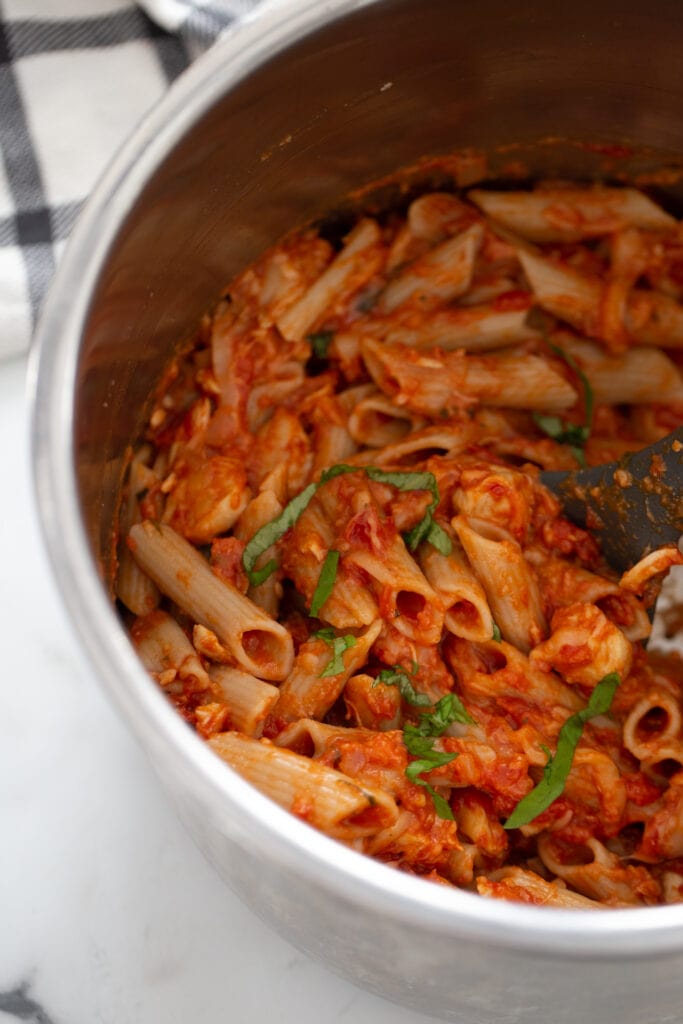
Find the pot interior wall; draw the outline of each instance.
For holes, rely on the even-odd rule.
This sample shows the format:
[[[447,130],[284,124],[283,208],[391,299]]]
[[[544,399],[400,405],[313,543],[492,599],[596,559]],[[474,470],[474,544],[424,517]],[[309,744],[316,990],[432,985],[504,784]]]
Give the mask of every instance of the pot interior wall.
[[[563,5],[521,0],[513,4],[487,0],[467,4],[446,0],[384,0],[348,13],[267,59],[202,115],[151,178],[120,229],[94,293],[81,347],[75,414],[75,453],[86,526],[97,560],[108,566],[115,493],[126,448],[140,431],[151,390],[175,345],[187,336],[233,275],[287,230],[338,206],[349,191],[422,158],[468,147],[489,152],[491,176],[519,173],[586,178],[630,176],[664,166],[679,167],[675,154],[683,154],[683,80],[680,57],[683,8],[674,0],[651,3],[581,0]],[[601,149],[607,143],[635,143],[637,151]],[[590,145],[540,142],[550,137],[579,140]],[[670,186],[665,197],[676,205],[676,187]]]

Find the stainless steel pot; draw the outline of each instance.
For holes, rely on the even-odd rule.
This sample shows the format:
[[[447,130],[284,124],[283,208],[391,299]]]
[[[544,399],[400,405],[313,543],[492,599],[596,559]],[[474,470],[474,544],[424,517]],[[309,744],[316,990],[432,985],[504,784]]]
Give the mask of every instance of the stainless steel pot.
[[[601,148],[536,145],[548,134],[608,144],[630,138],[641,146],[638,155],[615,166],[646,169],[683,155],[683,7],[677,1],[579,0],[559,6],[543,0],[456,2],[452,0],[290,0],[289,7],[251,20],[194,66],[139,128],[99,185],[75,231],[44,312],[33,361],[35,469],[44,530],[63,596],[99,677],[143,744],[195,838],[222,876],[257,912],[296,944],[359,984],[391,999],[464,1024],[561,1024],[578,1021],[661,1024],[680,1020],[683,991],[683,908],[674,907],[588,914],[488,901],[399,874],[343,848],[286,814],[232,773],[186,728],[142,670],[117,618],[106,587],[116,492],[124,452],[141,427],[148,394],[176,342],[188,333],[231,276],[287,229],[336,204],[347,191],[426,154],[518,142],[522,148],[492,157],[498,169],[522,156],[531,173],[595,174],[600,171]]]

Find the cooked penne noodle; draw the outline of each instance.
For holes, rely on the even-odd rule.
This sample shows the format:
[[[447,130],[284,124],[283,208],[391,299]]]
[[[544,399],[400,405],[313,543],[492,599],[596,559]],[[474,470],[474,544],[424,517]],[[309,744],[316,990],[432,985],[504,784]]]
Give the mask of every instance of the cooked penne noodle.
[[[476,219],[476,214],[471,207],[452,194],[444,192],[434,192],[419,197],[410,204],[407,215],[407,226],[414,237],[436,244],[450,235],[454,234],[466,224]]]
[[[387,285],[379,300],[379,307],[382,312],[389,313],[408,301],[423,304],[430,301],[442,302],[454,299],[466,291],[471,282],[476,256],[483,239],[483,228],[478,224],[473,224],[463,232],[438,245],[405,269]]]
[[[633,347],[618,355],[609,355],[600,346],[568,334],[562,334],[555,337],[556,344],[576,360],[590,382],[596,403],[613,405],[629,403],[634,404],[683,400],[683,381],[679,370],[667,355],[655,348]]]
[[[418,560],[426,578],[439,596],[446,611],[444,622],[446,629],[457,636],[474,641],[489,641],[493,634],[493,618],[488,605],[484,589],[472,570],[462,548],[453,535],[451,539],[452,549],[450,555],[443,555],[431,545],[422,545]]]
[[[358,567],[374,582],[384,616],[391,619],[395,628],[408,637],[422,643],[435,643],[440,636],[443,626],[444,611],[442,602],[408,552],[402,538],[397,535],[385,546],[381,556],[369,550],[352,551],[345,558],[346,563]]]
[[[292,531],[290,544],[284,549],[283,568],[303,595],[309,607],[318,584],[327,553],[333,546],[334,530],[321,505],[320,496],[316,496],[309,504]],[[321,617],[337,629],[352,629],[370,625],[378,616],[377,603],[367,587],[346,571],[342,560],[331,593],[320,609]]]
[[[233,587],[218,578],[198,552],[170,527],[146,521],[133,527],[129,534],[129,542],[134,558],[160,589],[195,620],[215,632],[243,668],[265,680],[282,680],[289,674],[293,660],[292,638],[285,628],[265,614],[261,609]]]
[[[422,349],[437,346],[446,351],[460,349],[470,352],[488,351],[539,338],[539,332],[527,324],[529,308],[526,303],[521,308],[508,310],[489,305],[469,305],[465,307],[450,307],[437,311],[415,323],[415,317],[402,323],[382,325],[383,340],[389,344],[397,343]]]
[[[623,347],[629,339],[642,345],[666,346],[670,348],[683,348],[683,307],[669,296],[639,289],[630,290],[622,303],[623,324],[606,323],[602,318],[606,315],[604,300],[605,286],[600,278],[584,274],[568,266],[520,249],[519,258],[538,302],[542,308],[590,336],[614,342],[617,348]]]
[[[210,690],[211,681],[192,644],[176,620],[166,612],[157,610],[136,619],[131,629],[131,635],[136,649],[145,667],[156,676],[162,685],[168,686],[177,682],[190,682],[195,690]]]
[[[359,402],[349,417],[348,424],[349,433],[358,444],[379,448],[399,441],[411,432],[415,419],[406,409],[395,405],[385,396],[378,391]],[[327,463],[328,465],[341,459],[335,459]]]
[[[226,732],[210,739],[209,744],[216,754],[272,800],[333,837],[346,840],[375,833],[395,821],[399,811],[393,799],[381,790],[359,785],[344,775],[307,758],[265,742],[232,732]]]
[[[538,840],[539,854],[545,866],[556,875],[590,898],[604,905],[618,906],[639,905],[658,902],[659,888],[642,866],[623,865],[617,856],[608,851],[596,838],[587,839],[584,847],[592,858],[589,862],[569,864],[558,854],[556,845],[551,836],[545,836]]]
[[[676,228],[676,221],[642,193],[632,188],[563,188],[544,188],[531,192],[499,192],[476,189],[469,192],[468,197],[489,217],[507,229],[532,242],[573,242],[610,234],[626,227],[670,231]]]
[[[656,751],[652,751],[641,759],[640,764],[641,771],[645,775],[661,784],[665,784],[670,778],[683,772],[683,743],[679,739],[666,743],[662,743]]]
[[[154,610],[159,602],[159,591],[150,578],[140,570],[127,546],[124,542],[119,547],[116,587],[116,597],[135,615],[144,615]],[[134,459],[131,463],[126,492],[123,499],[120,517],[121,535],[126,538],[131,527],[142,520],[138,495],[147,489],[159,485],[159,477],[138,459]]]
[[[603,286],[600,279],[587,276],[564,264],[559,264],[537,254],[520,249],[519,256],[522,267],[537,300],[542,308],[591,336],[597,336],[601,301]]]
[[[354,675],[348,680],[343,692],[344,700],[348,713],[357,724],[368,729],[386,731],[397,728],[401,720],[401,696],[396,687],[383,684],[376,678],[364,673]]]
[[[547,634],[547,625],[543,614],[537,582],[517,542],[500,534],[490,523],[461,516],[455,516],[452,524],[476,576],[484,588],[490,609],[503,637],[525,654]]]
[[[381,623],[378,619],[361,636],[349,638],[354,642],[347,647],[339,657],[339,671],[329,675],[333,661],[330,645],[322,639],[313,639],[302,645],[295,659],[292,670],[279,688],[278,699],[271,714],[280,722],[287,722],[302,718],[322,718],[337,700],[350,676],[365,664],[370,649],[381,629]]]
[[[536,873],[516,867],[502,869],[487,876],[481,876],[476,879],[477,890],[480,895],[491,898],[504,899],[531,904],[535,906],[548,906],[569,909],[602,909],[601,903],[583,896],[568,889],[563,884],[556,882],[549,882]]]
[[[250,461],[251,474],[261,483],[265,477],[283,463],[287,469],[287,493],[290,498],[299,491],[308,480],[312,468],[313,458],[309,439],[299,417],[284,407],[280,407],[274,414],[256,433],[257,444],[255,453]]]
[[[277,701],[279,694],[278,688],[236,668],[216,665],[211,668],[209,674],[211,680],[228,705],[230,722],[234,728],[249,736],[260,737],[265,720]]]
[[[400,345],[383,345],[366,338],[360,346],[367,369],[377,384],[394,402],[422,415],[435,417],[454,414],[460,409],[483,403],[496,406],[558,412],[568,409],[575,403],[577,396],[571,385],[542,359],[533,355],[511,356],[503,354],[494,356],[468,356],[461,352],[420,354]]]
[[[683,556],[677,546],[673,544],[668,544],[648,554],[623,574],[620,581],[620,586],[638,595],[643,593],[647,584],[654,578],[669,571],[672,566],[683,564]]]
[[[345,247],[297,303],[290,307],[276,321],[281,334],[289,340],[299,341],[315,326],[327,309],[345,293],[359,288],[372,277],[378,268],[378,260],[371,257],[377,253],[381,239],[379,227],[374,220],[366,219],[360,222],[347,237]]]
[[[400,463],[407,457],[418,457],[436,450],[452,455],[462,452],[471,444],[482,437],[482,431],[476,424],[470,422],[451,426],[433,426],[417,429],[402,440],[353,456],[349,461],[356,465],[371,464],[376,466],[393,465]]]
[[[490,698],[517,698],[521,700],[543,705],[548,734],[557,732],[570,711],[576,711],[581,705],[581,700],[576,691],[557,676],[531,661],[516,647],[504,641],[489,640],[474,647],[459,638],[454,638],[451,654],[451,665],[458,678],[463,695],[475,703]]]
[[[623,746],[638,760],[651,760],[653,756],[657,758],[663,748],[670,749],[672,743],[677,742],[681,735],[682,716],[680,703],[676,696],[661,688],[653,688],[629,712],[623,723]]]
[[[311,474],[315,477],[328,466],[345,461],[355,453],[358,446],[351,430],[350,418],[344,413],[341,403],[330,397],[322,399],[317,405],[312,416],[314,433],[314,455]]]
[[[268,420],[273,410],[273,406],[286,401],[291,396],[300,388],[304,380],[304,369],[300,363],[292,363],[290,367],[281,369],[279,378],[266,384],[256,384],[250,392],[246,405],[246,417],[250,430],[256,431]]]

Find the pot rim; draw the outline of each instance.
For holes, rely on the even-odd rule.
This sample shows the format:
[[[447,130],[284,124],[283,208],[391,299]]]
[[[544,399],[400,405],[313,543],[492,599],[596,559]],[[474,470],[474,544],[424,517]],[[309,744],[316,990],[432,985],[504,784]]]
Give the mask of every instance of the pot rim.
[[[145,673],[126,636],[97,571],[82,522],[73,455],[73,400],[80,343],[94,288],[117,233],[141,190],[186,131],[235,85],[281,51],[335,19],[382,0],[290,0],[286,8],[269,7],[251,14],[197,61],[173,85],[125,143],[94,190],[72,234],[54,280],[32,345],[28,375],[34,480],[43,535],[58,587],[80,640],[97,675],[143,745],[162,759],[172,756],[185,777],[194,777],[232,838],[316,886],[396,924],[497,947],[573,959],[641,958],[683,951],[683,906],[652,907],[601,913],[535,907],[482,898],[468,892],[430,884],[377,863],[314,830],[268,800],[221,761],[188,728]]]

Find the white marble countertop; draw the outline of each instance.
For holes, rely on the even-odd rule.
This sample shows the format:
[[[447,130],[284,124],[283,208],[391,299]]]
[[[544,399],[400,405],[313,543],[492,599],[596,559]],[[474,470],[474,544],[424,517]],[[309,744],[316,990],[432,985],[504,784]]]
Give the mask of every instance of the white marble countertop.
[[[223,1021],[280,1024],[336,1024],[424,1024],[427,1018],[386,1003],[348,985],[270,932],[220,881],[183,831],[142,753],[106,701],[77,646],[54,586],[38,530],[30,478],[24,390],[25,361],[0,363],[0,433],[3,468],[0,510],[0,620],[4,653],[0,692],[0,1024],[212,1024]]]

